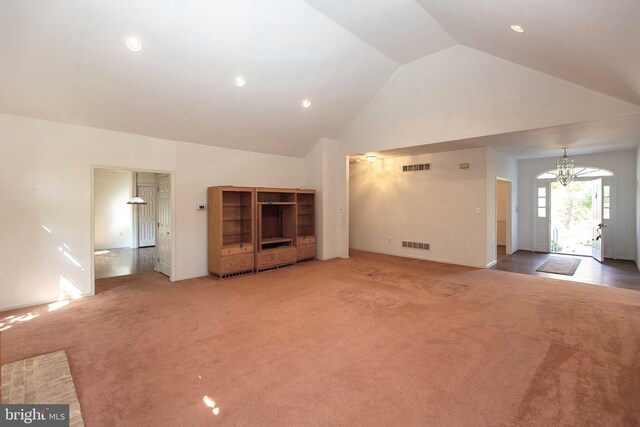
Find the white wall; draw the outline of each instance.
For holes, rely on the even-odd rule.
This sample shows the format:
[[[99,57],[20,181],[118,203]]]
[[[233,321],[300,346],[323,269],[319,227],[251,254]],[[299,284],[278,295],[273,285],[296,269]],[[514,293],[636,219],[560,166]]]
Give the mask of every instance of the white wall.
[[[633,150],[578,156],[571,156],[575,161],[576,166],[588,166],[602,168],[612,171],[615,175],[615,192],[616,196],[612,202],[612,214],[615,219],[615,225],[613,254],[614,258],[630,260],[636,259],[637,233],[637,221],[635,200],[637,196],[637,152]],[[558,156],[553,158],[525,160],[518,161],[518,193],[519,249],[528,250],[533,250],[533,227],[534,179],[539,173],[555,168],[555,162],[561,154],[560,150]]]
[[[197,204],[207,204],[207,187],[221,185],[279,187],[288,187],[295,188],[305,186],[305,159],[249,152],[193,144],[179,143],[177,149],[177,163],[175,177],[175,213],[178,220],[173,234],[175,238],[179,258],[176,263],[176,278],[180,280],[188,278],[204,276],[208,275],[207,260],[207,212],[196,211]]]
[[[96,169],[94,177],[95,246],[96,250],[117,248],[132,247],[133,231],[133,206],[126,203],[132,196],[133,174],[128,171],[121,171]]]
[[[518,247],[518,222],[516,210],[516,205],[518,198],[518,165],[517,161],[507,156],[492,149],[487,149],[487,175],[486,179],[487,209],[487,220],[486,229],[487,237],[486,264],[489,265],[496,261],[496,237],[497,233],[496,226],[496,180],[500,178],[511,182],[511,204],[510,208],[511,216],[510,233],[511,241],[507,245],[507,251],[515,251]]]
[[[347,157],[342,151],[342,147],[339,141],[326,138],[322,138],[314,147],[306,159],[306,186],[316,189],[317,216],[316,221],[317,244],[318,252],[317,257],[322,260],[332,259],[337,257],[348,258],[348,196]]]
[[[350,154],[421,145],[496,134],[613,117],[640,111],[640,107],[607,96],[574,84],[530,69],[464,46],[459,45],[401,66],[341,138],[349,143]]]
[[[0,248],[0,266],[4,275],[0,285],[0,309],[53,301],[60,297],[60,284],[68,282],[84,294],[91,293],[92,239],[92,205],[91,200],[93,167],[143,171],[174,172],[174,229],[175,245],[173,277],[178,280],[207,274],[206,259],[206,214],[195,211],[196,205],[205,203],[206,186],[223,184],[250,185],[271,185],[295,187],[305,184],[304,159],[259,154],[158,139],[136,135],[6,115],[0,115],[0,146],[4,160],[0,178],[4,183],[0,208],[0,231],[4,244]]]
[[[487,233],[487,150],[483,148],[451,152],[385,159],[370,163],[365,161],[350,164],[349,188],[350,214],[350,246],[354,249],[480,267],[486,267]],[[432,170],[424,172],[401,172],[404,164],[431,163]],[[402,247],[402,240],[429,243],[430,251]],[[470,169],[459,169],[459,163],[470,163]],[[495,234],[495,215],[493,221]]]
[[[640,147],[638,147],[636,155],[636,264],[640,270]]]

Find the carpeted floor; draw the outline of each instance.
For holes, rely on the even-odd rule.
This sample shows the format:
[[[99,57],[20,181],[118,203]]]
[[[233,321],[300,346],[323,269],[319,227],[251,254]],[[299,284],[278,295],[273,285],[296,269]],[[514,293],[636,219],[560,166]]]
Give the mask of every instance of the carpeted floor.
[[[491,270],[483,270],[356,252],[351,259],[307,263],[290,268],[221,281],[204,278],[170,284],[157,272],[98,281],[99,295],[76,301],[48,314],[45,307],[30,309],[36,316],[2,333],[2,363],[61,349],[66,349],[86,425],[162,426],[219,424],[236,425],[636,425],[640,424],[640,292],[581,284]],[[206,397],[214,401],[220,415],[214,415]],[[24,310],[1,314],[0,319],[30,311]]]

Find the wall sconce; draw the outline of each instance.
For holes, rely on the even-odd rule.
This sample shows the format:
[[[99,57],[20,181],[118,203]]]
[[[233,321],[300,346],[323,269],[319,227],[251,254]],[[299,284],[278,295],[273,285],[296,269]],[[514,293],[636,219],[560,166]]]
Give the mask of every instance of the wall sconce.
[[[367,155],[366,158],[367,161],[371,163],[375,162],[378,158],[377,156],[373,155]]]

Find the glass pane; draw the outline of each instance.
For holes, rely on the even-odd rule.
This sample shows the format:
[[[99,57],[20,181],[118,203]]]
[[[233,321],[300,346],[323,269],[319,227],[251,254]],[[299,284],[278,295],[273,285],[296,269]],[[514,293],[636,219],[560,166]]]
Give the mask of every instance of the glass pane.
[[[538,207],[546,207],[546,198],[538,198]]]
[[[609,208],[610,206],[610,202],[609,197],[605,197],[603,201],[603,205],[605,208]]]
[[[610,209],[608,208],[604,208],[603,217],[605,219],[610,219]]]
[[[610,186],[606,185],[604,187],[604,196],[606,197],[610,196]]]
[[[613,173],[607,170],[589,167],[580,167],[576,166],[574,169],[574,174],[578,177],[600,177],[613,176]],[[541,174],[537,176],[537,179],[543,180],[544,179],[556,179],[556,171],[557,170],[553,169],[549,171]]]
[[[555,179],[556,177],[555,170],[553,173],[551,172],[544,173],[538,176],[537,179]]]
[[[546,217],[546,208],[538,208],[538,217]]]
[[[542,187],[543,188],[538,188],[538,197],[546,197],[546,188]]]

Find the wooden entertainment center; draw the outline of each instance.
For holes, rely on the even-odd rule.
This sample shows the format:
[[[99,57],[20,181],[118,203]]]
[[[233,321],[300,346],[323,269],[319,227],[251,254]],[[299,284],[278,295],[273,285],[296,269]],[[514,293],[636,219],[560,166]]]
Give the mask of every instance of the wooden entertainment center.
[[[266,270],[294,264],[298,262],[315,259],[316,253],[315,222],[315,190],[301,189],[263,188],[224,186],[208,187],[208,264],[210,273],[220,278]]]

